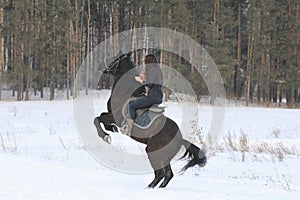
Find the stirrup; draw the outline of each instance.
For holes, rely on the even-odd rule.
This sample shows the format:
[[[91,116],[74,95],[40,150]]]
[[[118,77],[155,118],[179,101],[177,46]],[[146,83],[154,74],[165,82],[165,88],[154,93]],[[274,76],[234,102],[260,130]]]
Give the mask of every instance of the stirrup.
[[[151,111],[157,113],[161,113],[165,111],[165,106],[160,106],[160,104],[156,104],[152,105],[149,109]]]
[[[120,131],[122,134],[129,135],[128,130],[128,125],[126,124],[124,125],[120,128]]]

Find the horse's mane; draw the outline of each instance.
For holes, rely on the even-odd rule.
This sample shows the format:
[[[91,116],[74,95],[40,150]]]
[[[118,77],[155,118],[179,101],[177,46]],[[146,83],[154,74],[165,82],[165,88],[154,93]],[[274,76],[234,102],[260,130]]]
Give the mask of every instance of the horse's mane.
[[[140,96],[142,92],[144,94],[145,90],[140,83],[136,82],[134,78],[134,77],[138,75],[137,71],[136,70],[136,66],[134,62],[131,58],[132,51],[130,51],[130,52],[122,54],[115,59],[110,65],[116,65],[117,69],[115,75],[114,73],[115,78],[112,90],[114,90],[117,83],[121,78],[123,84],[124,82],[125,84],[126,85],[122,85],[122,91],[117,91],[121,94],[123,92],[130,92],[134,88],[138,89],[134,91],[132,96]],[[122,75],[126,74],[126,80],[122,79]]]
[[[108,102],[108,110],[111,111],[111,104],[114,104],[114,108],[119,108],[121,109],[125,103],[131,96],[138,97],[144,94],[145,92],[145,88],[140,83],[136,82],[134,77],[138,75],[138,74],[135,67],[136,67],[134,63],[131,58],[129,53],[128,53],[120,55],[116,60],[115,60],[109,65],[111,66],[115,65],[117,68],[113,74],[115,77],[114,81],[110,98]]]

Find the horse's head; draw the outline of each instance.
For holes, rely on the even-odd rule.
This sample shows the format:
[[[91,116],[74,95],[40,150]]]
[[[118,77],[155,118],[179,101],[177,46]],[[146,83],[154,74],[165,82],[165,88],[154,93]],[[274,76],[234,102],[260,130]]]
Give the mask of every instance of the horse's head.
[[[111,96],[107,104],[109,112],[121,112],[124,104],[131,96],[135,96],[135,97],[143,95],[145,92],[145,88],[139,82],[135,81],[134,77],[138,75],[135,66],[134,62],[131,60],[131,56],[132,52],[128,52],[119,56],[105,69],[104,73],[108,73],[114,76],[114,81]],[[116,116],[120,115],[122,118],[122,114],[116,114]],[[117,124],[120,120],[116,120]]]
[[[135,67],[135,65],[132,61],[130,55],[131,57],[132,51],[128,52],[129,53],[119,55],[114,61],[110,63],[110,64],[104,71],[104,73],[112,74],[115,78],[117,80],[124,74]]]
[[[139,88],[138,90],[134,91],[133,96],[138,96],[145,92],[144,87],[139,87],[142,85],[141,84],[135,81],[134,77],[138,75],[137,71],[135,69],[135,65],[131,58],[132,51],[129,52],[124,54],[122,54],[119,56],[105,69],[104,73],[108,73],[114,76],[113,90],[114,90],[117,83],[121,78],[123,86],[124,85],[129,87],[125,88],[121,87],[124,89],[122,91],[126,93],[126,89],[130,90],[134,88]],[[124,77],[125,77],[126,81],[124,81]],[[122,80],[122,76],[124,76]]]

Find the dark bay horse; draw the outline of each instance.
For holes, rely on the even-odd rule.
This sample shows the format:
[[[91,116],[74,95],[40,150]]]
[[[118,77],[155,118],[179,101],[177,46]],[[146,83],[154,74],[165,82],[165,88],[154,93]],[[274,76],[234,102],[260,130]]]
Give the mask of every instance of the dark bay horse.
[[[182,157],[183,158],[189,155],[190,161],[183,167],[182,171],[196,165],[203,167],[206,163],[207,159],[204,151],[203,151],[195,145],[183,138],[178,126],[173,120],[162,114],[154,120],[147,129],[139,127],[141,126],[134,125],[130,137],[135,140],[146,145],[145,149],[152,168],[153,168],[155,176],[154,180],[147,187],[154,188],[163,179],[164,179],[160,186],[161,188],[166,187],[169,182],[173,177],[173,173],[170,164],[171,160],[176,156],[182,146],[185,146],[186,152]],[[137,74],[135,66],[130,57],[131,52],[123,54],[113,61],[106,70],[106,73],[110,73],[114,75],[115,79],[112,89],[111,95],[107,103],[108,112],[104,112],[99,116],[94,119],[94,123],[97,129],[98,135],[107,142],[111,140],[109,135],[102,130],[100,123],[103,123],[105,129],[115,132],[118,131],[116,124],[119,128],[124,120],[123,111],[123,107],[126,101],[132,96],[140,96],[144,91],[144,87],[133,79]]]

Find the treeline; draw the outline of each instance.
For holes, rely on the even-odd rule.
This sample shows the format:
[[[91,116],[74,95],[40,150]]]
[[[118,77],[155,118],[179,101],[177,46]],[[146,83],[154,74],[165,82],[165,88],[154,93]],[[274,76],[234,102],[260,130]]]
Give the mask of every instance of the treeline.
[[[1,4],[2,38],[2,44],[0,76],[0,88],[12,89],[12,95],[16,95],[18,100],[29,100],[29,91],[33,90],[38,95],[44,97],[44,88],[50,88],[50,100],[54,99],[55,90],[64,89],[68,98],[75,95],[73,88],[75,76],[83,60],[92,49],[107,38],[121,32],[135,28],[152,27],[161,27],[171,29],[186,34],[199,43],[208,51],[218,66],[224,81],[227,97],[238,99],[244,99],[248,102],[282,102],[284,98],[289,105],[299,104],[300,100],[300,2],[295,0],[130,0],[3,0]],[[192,66],[187,68],[185,64],[170,53],[164,51],[160,61],[182,72],[190,81],[199,95],[203,95],[207,93],[204,83],[195,72]],[[135,60],[139,63],[141,58],[136,55]]]

